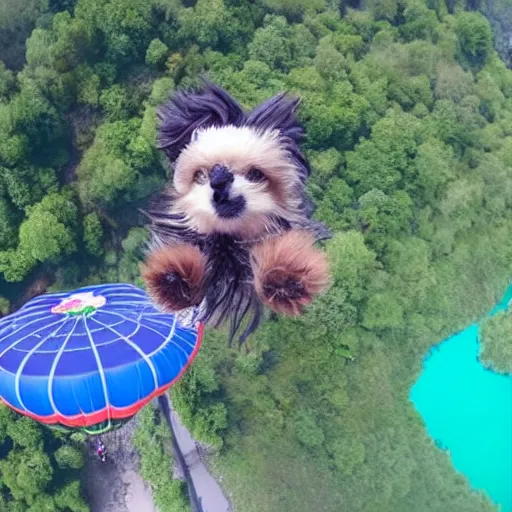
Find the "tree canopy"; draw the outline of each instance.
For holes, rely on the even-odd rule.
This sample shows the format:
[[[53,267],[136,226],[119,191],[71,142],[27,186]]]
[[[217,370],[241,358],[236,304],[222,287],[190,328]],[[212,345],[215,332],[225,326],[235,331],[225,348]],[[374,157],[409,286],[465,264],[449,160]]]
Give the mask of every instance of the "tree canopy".
[[[480,359],[486,367],[498,372],[508,374],[512,374],[512,316],[509,312],[499,312],[496,316],[486,319],[482,326],[481,336]]]
[[[429,347],[485,313],[509,283],[512,248],[512,73],[494,50],[492,27],[474,3],[412,0],[372,0],[364,3],[333,0],[21,0],[0,4],[0,315],[17,307],[41,275],[50,276],[49,292],[91,284],[121,281],[142,285],[138,268],[147,234],[138,209],[173,176],[171,167],[156,147],[156,110],[172,91],[195,84],[205,74],[250,108],[284,90],[301,96],[298,114],[308,134],[302,147],[313,168],[307,188],[317,207],[313,216],[329,225],[334,237],[325,244],[333,276],[333,287],[298,319],[269,318],[240,351],[227,348],[223,331],[208,332],[199,356],[171,393],[175,407],[196,438],[211,448],[211,463],[238,510],[264,512],[305,510],[479,512],[495,510],[485,495],[473,490],[431,439],[407,397]],[[85,510],[76,476],[82,460],[75,446],[1,409],[0,509],[18,511]],[[499,371],[506,370],[508,315],[501,315],[484,327],[484,362]],[[169,489],[157,498],[171,510],[183,505],[183,488],[168,482],[147,459],[142,470],[147,480]],[[154,458],[163,465],[164,435],[146,416],[137,442],[143,447],[157,438]]]

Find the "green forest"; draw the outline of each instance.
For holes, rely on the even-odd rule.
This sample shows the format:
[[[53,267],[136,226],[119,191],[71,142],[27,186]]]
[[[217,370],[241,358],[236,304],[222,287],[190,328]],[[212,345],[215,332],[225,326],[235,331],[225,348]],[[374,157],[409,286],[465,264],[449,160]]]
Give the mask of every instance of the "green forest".
[[[482,361],[484,366],[496,372],[507,374],[512,372],[512,315],[508,312],[500,312],[494,317],[490,317],[483,323],[482,332],[482,344],[479,356]]]
[[[298,319],[269,318],[241,349],[228,348],[224,331],[208,331],[195,363],[170,393],[175,408],[196,439],[209,447],[209,463],[238,512],[346,511],[351,512],[479,512],[496,510],[484,494],[472,491],[466,478],[455,472],[448,454],[437,448],[409,400],[409,390],[421,370],[423,355],[435,344],[481,317],[502,295],[512,276],[512,73],[494,50],[492,26],[484,15],[489,5],[472,0],[329,0],[0,0],[0,315],[13,311],[39,292],[69,290],[85,284],[128,282],[142,286],[138,268],[147,234],[142,216],[137,213],[171,176],[169,164],[155,146],[157,107],[177,88],[193,86],[203,75],[220,84],[249,109],[282,90],[302,96],[299,114],[308,134],[303,148],[313,167],[308,189],[317,206],[314,216],[330,227],[334,237],[326,243],[334,285]],[[0,510],[12,512],[87,511],[79,479],[84,456],[69,435],[55,434],[0,407]],[[185,511],[183,495],[169,483],[170,490],[160,498],[168,510]],[[156,434],[141,432],[136,443],[148,446]],[[158,477],[155,465],[141,469],[146,480]],[[491,343],[488,358],[503,353]],[[165,446],[160,428],[156,446]]]

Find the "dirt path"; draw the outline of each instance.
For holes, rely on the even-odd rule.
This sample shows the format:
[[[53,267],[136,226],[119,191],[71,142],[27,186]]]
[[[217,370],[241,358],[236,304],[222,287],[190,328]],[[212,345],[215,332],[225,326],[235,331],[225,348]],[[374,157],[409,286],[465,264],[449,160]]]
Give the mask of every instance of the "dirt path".
[[[172,404],[167,395],[164,395],[159,398],[159,405],[172,429],[173,434],[179,454],[177,462],[185,466],[181,468],[184,472],[189,485],[189,490],[192,494],[191,499],[191,505],[194,512],[232,512],[232,508],[222,489],[217,481],[211,474],[203,463],[199,454],[196,443],[187,429],[181,422],[177,414],[172,408]]]
[[[138,466],[139,460],[138,455],[132,443],[132,437],[136,424],[137,419],[135,418],[118,431],[101,436],[106,447],[109,461],[104,465],[100,462],[93,451],[87,461],[85,476],[85,486],[89,503],[91,507],[91,512],[158,512],[154,506],[151,491],[146,485],[138,473]]]

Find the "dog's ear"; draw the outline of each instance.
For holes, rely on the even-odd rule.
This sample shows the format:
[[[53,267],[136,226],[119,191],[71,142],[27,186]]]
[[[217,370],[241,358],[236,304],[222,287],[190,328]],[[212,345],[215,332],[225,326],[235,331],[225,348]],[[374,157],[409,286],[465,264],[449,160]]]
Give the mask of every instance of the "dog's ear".
[[[296,112],[297,108],[300,103],[300,98],[288,98],[285,93],[281,93],[268,100],[257,107],[248,115],[247,121],[247,125],[263,130],[272,129],[276,129],[280,131],[282,135],[290,138],[298,143],[302,138],[304,134],[303,128],[296,116]]]
[[[159,123],[157,141],[157,147],[165,152],[169,159],[174,160],[190,141],[195,130],[212,126],[239,125],[243,123],[244,113],[240,106],[226,91],[203,78],[202,88],[190,91],[178,91],[171,97],[169,101],[162,105],[157,112]]]

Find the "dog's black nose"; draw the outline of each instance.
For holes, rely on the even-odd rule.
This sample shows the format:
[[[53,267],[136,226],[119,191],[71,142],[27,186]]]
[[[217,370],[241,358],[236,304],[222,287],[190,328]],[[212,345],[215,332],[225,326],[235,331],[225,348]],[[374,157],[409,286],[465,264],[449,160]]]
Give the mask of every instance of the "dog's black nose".
[[[226,190],[233,181],[234,177],[227,167],[223,166],[219,164],[215,164],[212,168],[210,174],[210,185],[213,189],[217,190],[222,191]]]

